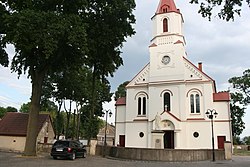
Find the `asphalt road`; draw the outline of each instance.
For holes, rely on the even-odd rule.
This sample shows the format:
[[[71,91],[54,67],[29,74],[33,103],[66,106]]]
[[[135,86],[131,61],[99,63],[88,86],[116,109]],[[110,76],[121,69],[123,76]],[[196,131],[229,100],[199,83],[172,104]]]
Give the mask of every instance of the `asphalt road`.
[[[80,158],[73,160],[75,161],[62,159],[58,160],[54,160],[47,154],[43,154],[36,157],[23,157],[19,154],[15,153],[0,152],[0,167],[130,167],[128,166],[135,167],[218,167],[216,166],[223,167],[236,167],[234,166],[243,167],[250,167],[250,157],[234,157],[232,161],[219,161],[213,162],[209,161],[191,162],[162,162],[142,161],[120,160],[100,157],[96,156],[89,156],[86,158]]]

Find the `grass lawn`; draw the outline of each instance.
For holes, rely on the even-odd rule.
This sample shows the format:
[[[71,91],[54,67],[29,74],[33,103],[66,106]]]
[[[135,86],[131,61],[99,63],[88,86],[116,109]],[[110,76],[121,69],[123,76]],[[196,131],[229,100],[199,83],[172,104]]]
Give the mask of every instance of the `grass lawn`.
[[[244,156],[250,156],[250,151],[244,150],[234,149],[234,151],[233,155]]]

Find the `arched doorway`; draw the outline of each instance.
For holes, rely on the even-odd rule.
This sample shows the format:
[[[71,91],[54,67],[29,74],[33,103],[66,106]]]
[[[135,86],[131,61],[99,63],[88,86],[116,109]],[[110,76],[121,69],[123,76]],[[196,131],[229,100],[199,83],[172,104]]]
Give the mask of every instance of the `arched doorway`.
[[[170,121],[168,120],[164,120],[163,122],[162,120],[163,126],[162,130],[164,131],[163,139],[164,143],[164,148],[169,149],[174,149],[175,144],[174,141],[175,141],[174,136],[174,132],[175,128],[174,124]]]
[[[169,149],[174,149],[174,131],[172,130],[166,130],[168,131],[163,131],[165,132],[163,137],[164,139],[163,138],[164,142],[164,148]]]

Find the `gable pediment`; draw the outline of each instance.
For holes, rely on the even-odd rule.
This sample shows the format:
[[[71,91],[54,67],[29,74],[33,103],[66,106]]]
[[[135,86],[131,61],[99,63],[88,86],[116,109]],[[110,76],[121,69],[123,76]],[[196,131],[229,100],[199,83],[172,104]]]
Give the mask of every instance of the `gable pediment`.
[[[147,84],[149,81],[149,75],[150,65],[149,63],[135,76],[127,86],[127,87],[132,86]]]
[[[191,80],[189,81],[196,80],[205,81],[209,81],[214,80],[205,73],[201,70],[188,60],[187,59],[183,57],[185,68],[185,76],[186,80]]]

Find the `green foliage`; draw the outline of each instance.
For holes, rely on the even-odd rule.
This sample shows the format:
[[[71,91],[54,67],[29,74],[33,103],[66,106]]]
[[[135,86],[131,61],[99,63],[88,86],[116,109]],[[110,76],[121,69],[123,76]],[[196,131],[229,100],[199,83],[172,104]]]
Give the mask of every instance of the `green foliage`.
[[[234,149],[234,150],[233,154],[237,156],[250,156],[250,151],[249,151],[242,149]]]
[[[23,113],[29,113],[30,103],[31,102],[26,102],[28,103],[23,103],[21,106],[19,111]]]
[[[7,113],[6,108],[2,107],[0,107],[0,118],[1,118]]]
[[[233,136],[233,144],[236,145],[242,145],[243,143],[240,138],[239,136]]]
[[[219,7],[219,12],[217,13],[220,19],[226,20],[227,21],[234,20],[235,15],[236,15],[240,16],[242,5],[245,1],[250,7],[250,0],[190,0],[190,3],[193,4],[199,4],[200,6],[200,10],[197,12],[199,13],[204,17],[208,18],[210,21],[214,9],[216,9],[216,11]]]
[[[56,112],[57,110],[57,105],[52,101],[48,99],[42,99],[41,102],[41,111],[50,113],[51,112]]]
[[[17,112],[18,110],[16,108],[9,106],[5,108],[4,107],[0,107],[0,118],[1,118],[8,112]]]
[[[250,136],[245,136],[243,139],[243,143],[247,145],[250,145]]]
[[[242,98],[241,94],[235,93],[231,93],[231,100],[230,107],[232,123],[232,132],[233,136],[238,136],[242,133],[245,128],[245,123],[244,123],[242,118],[243,118],[245,113],[245,109],[243,106],[238,103],[240,102]]]
[[[15,48],[16,53],[12,60],[11,70],[18,73],[20,75],[27,72],[32,81],[32,91],[29,122],[28,124],[27,137],[24,153],[26,155],[36,155],[36,127],[38,119],[38,114],[40,110],[42,84],[45,77],[48,72],[58,71],[62,70],[65,66],[81,66],[85,60],[86,46],[86,37],[85,24],[80,11],[85,11],[85,1],[80,0],[70,6],[68,1],[43,1],[39,0],[35,2],[26,0],[22,1],[6,1],[4,0],[0,2],[4,4],[8,10],[8,14],[3,15],[4,29],[4,36],[1,36],[0,47],[1,50],[8,44],[13,44]],[[2,58],[6,52],[2,53],[0,52]]]
[[[86,21],[88,25],[87,29],[88,39],[89,52],[88,53],[90,56],[87,63],[89,66],[94,68],[94,73],[98,76],[108,76],[109,74],[112,76],[114,71],[122,64],[122,59],[120,56],[122,43],[126,41],[126,37],[133,35],[135,33],[131,25],[135,23],[135,18],[132,12],[135,8],[135,4],[134,0],[93,0],[89,1],[88,8],[86,15]]]
[[[109,101],[111,96],[109,83],[106,78],[110,75],[112,76],[115,71],[122,63],[122,59],[120,56],[122,44],[128,36],[134,35],[134,31],[131,24],[135,23],[135,19],[132,12],[135,8],[135,4],[134,0],[94,0],[88,1],[84,0],[64,1],[45,1],[41,0],[33,1],[25,0],[21,1],[7,0],[0,0],[0,18],[1,24],[0,31],[0,61],[1,65],[7,66],[8,62],[8,58],[5,49],[7,44],[14,44],[16,55],[12,58],[11,70],[19,75],[26,73],[31,78],[32,86],[32,91],[30,108],[29,127],[26,140],[25,155],[35,155],[35,140],[36,136],[35,127],[40,109],[44,107],[47,109],[47,100],[52,97],[56,97],[58,102],[67,99],[76,101],[78,106],[91,103],[95,111],[89,116],[94,118],[101,113],[102,107],[102,102]],[[83,75],[79,72],[82,68],[88,70]],[[89,87],[83,85],[84,82],[79,82],[82,78]],[[54,88],[60,87],[60,91]],[[50,90],[55,93],[51,95]],[[47,86],[48,89],[42,89]]]
[[[5,32],[5,24],[1,24],[4,22],[4,16],[7,12],[3,4],[0,3],[0,24],[1,22],[0,27],[0,65],[4,65],[2,66],[7,67],[9,63],[8,56],[4,49],[5,49],[4,47],[4,43],[2,42],[3,36],[3,35]]]
[[[125,81],[125,82],[119,85],[116,92],[115,93],[115,102],[118,98],[122,97],[126,97],[126,87],[129,82],[130,81]]]
[[[229,79],[229,83],[231,83],[232,84],[234,89],[236,89],[236,90],[239,95],[241,99],[239,99],[240,103],[246,105],[250,104],[250,69],[248,69],[244,71],[242,76],[236,77],[232,77],[234,78]]]
[[[233,77],[229,79],[229,83],[232,84],[232,85],[234,89],[234,93],[231,93],[231,102],[230,106],[231,108],[232,126],[233,136],[237,136],[241,134],[245,127],[245,124],[242,119],[245,113],[245,108],[244,106],[248,105],[250,102],[250,69],[244,71],[242,76],[237,77]]]
[[[18,112],[18,110],[14,107],[9,106],[7,107],[6,108],[6,112]]]
[[[62,69],[64,65],[68,65],[68,62],[79,64],[79,61],[84,61],[83,55],[85,48],[85,34],[84,25],[81,20],[78,16],[70,15],[59,15],[54,12],[50,12],[36,11],[27,9],[18,13],[14,13],[6,18],[8,21],[8,31],[3,39],[11,43],[15,44],[16,54],[13,59],[12,66],[12,70],[19,73],[19,75],[28,70],[29,75],[31,75],[32,70],[38,71],[42,71],[46,68],[53,70],[58,70]],[[79,56],[72,57],[72,54],[78,54]]]

